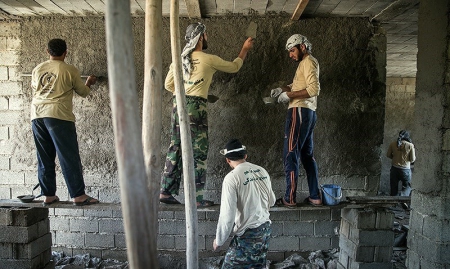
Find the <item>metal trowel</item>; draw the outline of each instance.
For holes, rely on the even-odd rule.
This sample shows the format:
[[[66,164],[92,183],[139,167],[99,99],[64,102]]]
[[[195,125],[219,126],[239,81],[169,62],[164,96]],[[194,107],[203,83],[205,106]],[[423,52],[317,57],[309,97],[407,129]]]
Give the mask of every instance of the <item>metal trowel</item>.
[[[256,23],[252,21],[249,25],[246,31],[246,37],[253,37],[251,38],[256,39],[257,33],[257,25]]]

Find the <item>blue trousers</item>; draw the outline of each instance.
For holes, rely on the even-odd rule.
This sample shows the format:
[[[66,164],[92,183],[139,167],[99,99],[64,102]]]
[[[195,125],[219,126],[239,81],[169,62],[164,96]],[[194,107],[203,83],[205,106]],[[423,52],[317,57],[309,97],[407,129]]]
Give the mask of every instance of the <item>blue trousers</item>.
[[[398,196],[399,192],[398,184],[400,180],[402,183],[402,189],[400,193],[400,197],[401,196],[410,196],[411,190],[411,184],[410,186],[411,178],[411,169],[403,169],[392,166],[391,165],[390,174],[390,188],[391,186],[390,195],[393,196]]]
[[[55,196],[56,190],[55,159],[57,154],[62,171],[69,193],[72,198],[85,194],[85,187],[79,150],[75,125],[75,122],[61,120],[53,118],[39,118],[32,120],[32,129],[37,152],[38,168],[38,177],[41,188],[41,193],[46,196]]]
[[[285,126],[284,148],[283,153],[285,177],[286,181],[286,191],[284,197],[285,202],[292,204],[296,204],[296,195],[299,172],[299,162],[301,162],[306,173],[309,190],[309,197],[312,199],[320,199],[318,180],[318,170],[316,162],[313,155],[313,137],[314,129],[317,119],[316,112],[307,108],[296,107],[288,109]]]

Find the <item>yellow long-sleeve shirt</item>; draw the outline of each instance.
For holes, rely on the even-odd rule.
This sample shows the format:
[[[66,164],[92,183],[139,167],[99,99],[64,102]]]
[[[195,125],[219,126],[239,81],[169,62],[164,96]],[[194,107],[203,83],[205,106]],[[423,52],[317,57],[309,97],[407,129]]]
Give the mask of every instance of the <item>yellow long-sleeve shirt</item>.
[[[228,73],[235,73],[239,71],[243,64],[243,60],[239,57],[235,59],[232,62],[224,60],[217,56],[198,51],[194,51],[192,54],[193,69],[190,76],[189,80],[184,80],[185,94],[189,96],[198,96],[207,99],[209,88],[211,84],[213,75],[216,71],[220,71]],[[165,89],[173,93],[175,92],[173,70],[173,64],[171,64],[170,68],[165,80]]]
[[[75,117],[73,113],[73,106],[72,102],[74,90],[79,96],[86,97],[90,92],[90,88],[85,85],[81,78],[79,71],[73,66],[59,60],[49,60],[40,64],[33,69],[31,85],[33,90],[33,97],[31,107],[31,120],[38,118],[48,117],[75,122]]]
[[[413,144],[406,141],[402,141],[401,147],[397,147],[397,141],[393,141],[389,146],[387,153],[387,157],[391,159],[392,159],[392,166],[399,168],[408,169],[410,168],[410,164],[416,160],[414,145]]]
[[[292,84],[291,85],[291,91],[298,91],[306,89],[311,98],[300,99],[302,98],[292,98],[289,103],[289,108],[298,107],[303,107],[308,108],[314,111],[317,109],[317,97],[320,93],[319,70],[319,64],[317,60],[312,55],[307,55],[299,64]]]

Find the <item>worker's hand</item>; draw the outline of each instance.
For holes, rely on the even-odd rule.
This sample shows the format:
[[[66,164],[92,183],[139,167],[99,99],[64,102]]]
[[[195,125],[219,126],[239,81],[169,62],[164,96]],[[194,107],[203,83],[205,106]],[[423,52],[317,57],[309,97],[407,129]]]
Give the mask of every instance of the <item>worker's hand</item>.
[[[216,251],[221,247],[216,244],[216,239],[214,239],[213,243],[213,247],[214,251]]]
[[[271,92],[270,97],[277,97],[283,92],[281,88],[275,88],[277,89],[272,89]]]
[[[253,48],[254,40],[252,37],[248,37],[246,41],[245,41],[243,45],[243,49],[247,50],[251,50],[249,49]]]
[[[291,100],[290,99],[287,95],[287,92],[284,92],[280,94],[278,98],[278,103],[287,103]]]
[[[93,75],[89,76],[86,80],[85,85],[89,87],[90,87],[90,86],[95,84],[97,80],[97,77]]]

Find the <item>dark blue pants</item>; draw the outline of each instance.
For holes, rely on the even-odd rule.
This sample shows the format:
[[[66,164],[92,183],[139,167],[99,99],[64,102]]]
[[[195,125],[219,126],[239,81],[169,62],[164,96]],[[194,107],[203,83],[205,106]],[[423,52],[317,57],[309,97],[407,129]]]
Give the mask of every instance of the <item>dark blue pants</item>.
[[[283,152],[284,160],[284,166],[286,181],[286,191],[283,199],[290,204],[296,204],[296,195],[299,172],[299,162],[300,160],[306,172],[309,190],[309,197],[312,199],[320,199],[318,181],[318,170],[316,162],[313,155],[313,135],[314,129],[317,119],[316,112],[307,108],[296,108],[298,107],[288,109],[285,126],[284,148]]]
[[[390,188],[391,186],[390,195],[393,196],[397,196],[399,193],[399,189],[398,184],[400,180],[402,183],[402,189],[400,193],[400,196],[410,196],[411,190],[410,181],[411,183],[411,169],[402,169],[397,167],[391,166],[390,173]]]
[[[85,194],[85,187],[79,150],[75,125],[75,122],[61,120],[53,118],[40,118],[32,120],[32,129],[37,152],[38,168],[38,177],[41,188],[41,193],[46,196],[55,196],[56,190],[55,158],[57,154],[65,181],[68,188],[69,193],[72,198]]]

